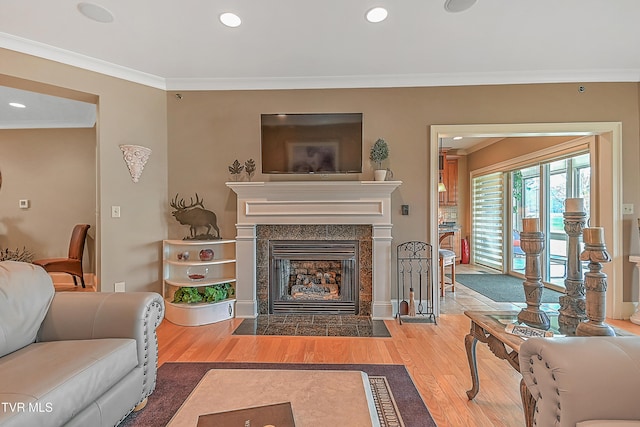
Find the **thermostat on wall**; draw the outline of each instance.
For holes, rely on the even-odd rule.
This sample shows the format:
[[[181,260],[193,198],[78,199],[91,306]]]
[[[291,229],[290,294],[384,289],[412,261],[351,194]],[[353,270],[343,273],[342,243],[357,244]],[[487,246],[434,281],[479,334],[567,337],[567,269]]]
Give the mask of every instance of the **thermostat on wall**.
[[[28,209],[30,206],[30,201],[27,199],[20,199],[19,202],[19,207],[22,209]]]

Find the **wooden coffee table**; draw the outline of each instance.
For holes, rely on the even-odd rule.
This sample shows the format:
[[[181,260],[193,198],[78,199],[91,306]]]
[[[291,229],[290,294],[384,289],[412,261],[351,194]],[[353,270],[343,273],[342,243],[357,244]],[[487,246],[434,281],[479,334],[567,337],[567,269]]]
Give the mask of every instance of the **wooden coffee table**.
[[[367,374],[360,371],[304,370],[215,369],[207,372],[167,425],[173,427],[196,427],[200,415],[274,404],[290,401],[296,427],[338,426],[345,427],[380,426]]]

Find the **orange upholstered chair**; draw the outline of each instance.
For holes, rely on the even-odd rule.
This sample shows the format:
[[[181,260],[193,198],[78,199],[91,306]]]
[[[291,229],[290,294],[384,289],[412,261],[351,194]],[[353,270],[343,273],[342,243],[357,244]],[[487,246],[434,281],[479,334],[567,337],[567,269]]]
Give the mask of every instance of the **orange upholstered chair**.
[[[85,243],[87,232],[90,227],[88,224],[79,224],[74,227],[71,238],[69,247],[68,258],[54,258],[34,260],[33,264],[41,266],[48,272],[62,272],[72,275],[75,284],[77,287],[77,277],[79,277],[83,288],[86,287],[84,282],[82,262]]]

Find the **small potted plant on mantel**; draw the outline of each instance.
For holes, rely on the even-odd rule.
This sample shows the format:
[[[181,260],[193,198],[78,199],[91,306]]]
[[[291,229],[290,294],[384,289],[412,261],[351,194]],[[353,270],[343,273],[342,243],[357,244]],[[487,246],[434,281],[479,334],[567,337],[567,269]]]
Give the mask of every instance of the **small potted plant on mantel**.
[[[374,181],[384,181],[386,177],[386,169],[382,169],[382,162],[388,158],[389,152],[388,145],[383,138],[379,138],[373,145],[371,149],[370,156],[370,160],[374,162],[377,168],[374,171]]]

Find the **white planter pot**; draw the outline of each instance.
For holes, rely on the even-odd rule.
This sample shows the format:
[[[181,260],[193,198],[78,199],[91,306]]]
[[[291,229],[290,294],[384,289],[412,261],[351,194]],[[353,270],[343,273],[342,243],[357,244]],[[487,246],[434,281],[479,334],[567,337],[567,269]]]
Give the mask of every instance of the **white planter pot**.
[[[383,169],[379,170],[374,170],[374,180],[377,181],[384,181],[386,177],[387,170],[386,169]]]

